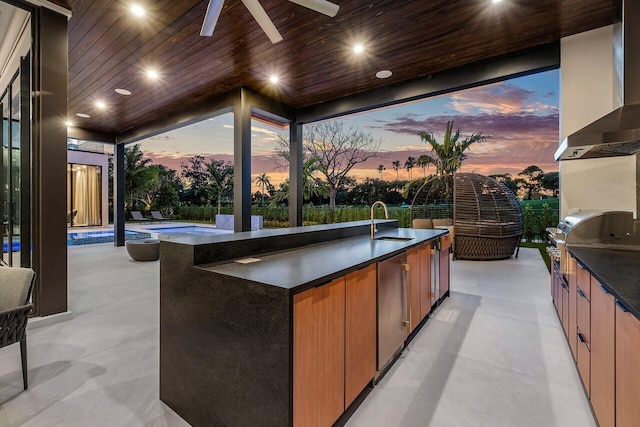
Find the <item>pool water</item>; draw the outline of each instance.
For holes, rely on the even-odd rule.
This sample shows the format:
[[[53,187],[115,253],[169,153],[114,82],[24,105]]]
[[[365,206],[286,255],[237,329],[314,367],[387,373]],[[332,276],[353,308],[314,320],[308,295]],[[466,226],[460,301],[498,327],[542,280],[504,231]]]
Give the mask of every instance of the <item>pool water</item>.
[[[102,230],[100,231],[74,232],[67,234],[67,246],[112,242],[114,241],[114,230]],[[150,238],[152,236],[148,233],[125,230],[125,240],[137,240]]]
[[[186,234],[203,235],[207,235],[226,234],[227,232],[210,227],[194,226],[180,226],[178,227],[168,227],[148,228],[149,231],[156,232],[160,234],[170,235],[173,234]]]

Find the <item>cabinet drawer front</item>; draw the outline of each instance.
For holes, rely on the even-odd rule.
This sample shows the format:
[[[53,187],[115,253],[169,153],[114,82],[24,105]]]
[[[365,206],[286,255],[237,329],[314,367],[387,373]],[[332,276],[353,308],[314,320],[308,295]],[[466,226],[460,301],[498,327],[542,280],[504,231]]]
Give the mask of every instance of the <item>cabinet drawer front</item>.
[[[577,345],[577,365],[579,373],[588,396],[590,396],[590,358],[590,351],[585,342],[582,342],[579,338]]]
[[[590,303],[582,289],[578,287],[577,298],[577,326],[581,333],[583,334],[589,348],[590,348],[591,344],[591,340],[590,315],[591,314]]]
[[[577,285],[582,289],[587,299],[589,302],[591,298],[590,293],[591,286],[590,285],[591,276],[589,272],[577,261],[576,266]]]

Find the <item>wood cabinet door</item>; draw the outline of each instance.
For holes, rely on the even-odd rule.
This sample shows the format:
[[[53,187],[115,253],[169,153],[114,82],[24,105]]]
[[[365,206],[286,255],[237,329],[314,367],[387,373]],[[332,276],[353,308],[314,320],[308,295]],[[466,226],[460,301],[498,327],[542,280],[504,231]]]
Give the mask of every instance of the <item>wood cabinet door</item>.
[[[600,427],[615,427],[615,421],[615,303],[614,297],[593,278],[591,284],[591,357],[591,378],[590,397],[592,406]]]
[[[441,248],[440,255],[440,293],[438,297],[439,298],[443,297],[448,290],[449,292],[450,282],[449,256],[450,250],[450,237],[449,235],[442,238],[445,244],[446,244],[446,248]]]
[[[591,274],[587,271],[583,265],[576,261],[576,273],[575,275],[577,284],[583,291],[587,300],[590,300],[591,296],[590,295],[591,286],[590,285],[591,278]]]
[[[616,384],[616,427],[636,427],[640,421],[640,321],[631,313],[623,309],[616,303],[617,307],[615,311],[616,324],[615,365],[616,374],[615,378]]]
[[[576,355],[576,361],[578,369],[579,374],[583,383],[585,389],[588,397],[590,394],[590,372],[591,368],[590,366],[591,360],[590,351],[588,347],[588,343],[579,328],[576,332],[576,336],[581,338],[577,340]]]
[[[420,315],[421,310],[420,307],[421,302],[420,295],[420,284],[421,278],[419,250],[417,248],[412,248],[407,251],[407,262],[409,266],[408,278],[409,282],[408,291],[409,289],[409,310],[410,332],[416,328],[422,319]]]
[[[294,349],[293,372],[293,390],[294,427],[327,427],[332,425],[344,411],[345,359],[345,278],[343,277],[324,285],[293,295],[293,345]]]
[[[423,320],[431,310],[431,244],[425,244],[418,247],[419,256],[420,276],[420,316]]]
[[[349,406],[376,374],[377,312],[376,314],[377,283],[376,264],[370,266],[346,276],[346,293],[345,364],[345,408]]]
[[[574,360],[577,360],[577,285],[576,274],[570,275],[568,283],[568,313],[565,315],[568,320],[568,324],[565,328],[570,347]]]

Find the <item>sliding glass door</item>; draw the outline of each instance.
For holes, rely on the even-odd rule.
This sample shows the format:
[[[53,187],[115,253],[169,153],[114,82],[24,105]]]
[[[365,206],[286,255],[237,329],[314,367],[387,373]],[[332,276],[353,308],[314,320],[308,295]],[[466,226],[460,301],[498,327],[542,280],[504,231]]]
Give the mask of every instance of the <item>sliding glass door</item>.
[[[2,118],[0,176],[1,196],[0,205],[2,221],[2,261],[7,265],[29,267],[31,263],[30,194],[30,152],[31,136],[30,111],[31,105],[30,62],[28,56],[20,59],[20,67],[0,96],[0,108],[2,112]]]

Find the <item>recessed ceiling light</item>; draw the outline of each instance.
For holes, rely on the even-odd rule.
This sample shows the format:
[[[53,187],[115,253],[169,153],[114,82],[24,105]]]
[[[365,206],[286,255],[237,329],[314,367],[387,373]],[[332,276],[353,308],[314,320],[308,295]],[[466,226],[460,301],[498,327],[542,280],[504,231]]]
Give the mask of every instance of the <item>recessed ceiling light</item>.
[[[492,0],[492,3],[496,4],[501,2],[503,0]]]
[[[68,127],[73,127],[74,125],[74,123],[68,120],[66,122],[65,120],[65,125]]]
[[[158,72],[154,70],[148,70],[147,73],[147,77],[154,80],[158,78],[159,76]]]
[[[376,73],[376,77],[380,79],[384,79],[389,78],[392,74],[393,73],[389,70],[381,70]]]
[[[364,46],[361,44],[357,44],[353,46],[353,49],[354,53],[359,54],[364,52]]]
[[[76,113],[76,116],[83,118],[90,118],[90,115],[83,113]]]
[[[270,77],[269,80],[271,83],[275,84],[279,82],[279,77],[274,75]]]
[[[106,108],[106,104],[105,103],[101,101],[97,101],[95,105],[96,105],[96,107],[100,109],[104,109]]]
[[[132,94],[129,90],[118,88],[114,90],[116,91],[115,92],[121,95],[128,96],[130,96]]]
[[[145,15],[145,11],[140,5],[136,4],[133,4],[130,9],[134,16],[141,17]]]

